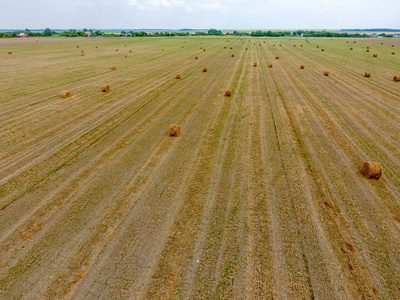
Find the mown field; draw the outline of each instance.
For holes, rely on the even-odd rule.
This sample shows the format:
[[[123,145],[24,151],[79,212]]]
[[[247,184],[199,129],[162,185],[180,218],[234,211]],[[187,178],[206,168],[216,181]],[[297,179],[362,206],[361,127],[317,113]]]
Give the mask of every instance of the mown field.
[[[330,39],[279,38],[223,38],[37,39],[0,39],[0,299],[400,299],[400,84],[393,81],[395,75],[400,76],[400,40]],[[385,171],[379,180],[365,179],[361,172],[364,161],[379,161]],[[168,127],[172,123],[181,125],[180,137],[168,137]],[[70,91],[73,97],[60,99],[62,90]],[[100,92],[103,84],[111,86],[108,93]],[[232,97],[223,96],[227,88],[232,90]],[[365,72],[371,72],[371,78],[364,77]]]

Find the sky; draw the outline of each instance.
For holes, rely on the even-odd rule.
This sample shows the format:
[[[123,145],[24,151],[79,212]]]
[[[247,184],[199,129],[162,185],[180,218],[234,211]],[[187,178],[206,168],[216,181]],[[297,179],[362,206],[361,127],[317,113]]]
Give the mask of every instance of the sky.
[[[52,29],[144,29],[179,29],[183,28],[200,29],[326,29],[363,28],[400,28],[400,0],[379,1],[353,0],[256,0],[252,1],[240,0],[0,0],[0,29],[42,29],[48,27]]]

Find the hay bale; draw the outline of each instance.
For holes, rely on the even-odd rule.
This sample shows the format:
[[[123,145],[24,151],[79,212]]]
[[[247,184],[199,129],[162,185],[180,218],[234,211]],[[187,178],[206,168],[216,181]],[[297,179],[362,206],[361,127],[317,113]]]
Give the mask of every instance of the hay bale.
[[[272,66],[274,65],[270,64],[269,63],[268,68],[272,68]]]
[[[114,51],[118,52],[120,50],[117,49]]]
[[[13,52],[9,51],[8,54],[11,55],[12,53]]]
[[[367,48],[366,52],[370,52],[369,48],[368,50]]]
[[[369,49],[371,47],[368,46],[365,48]]]
[[[101,87],[101,91],[104,92],[109,92],[110,88],[109,85],[104,85]]]
[[[276,59],[279,59],[279,56],[276,56]]]
[[[248,50],[248,48],[245,48],[245,50]]]
[[[129,53],[132,53],[132,50],[129,50]]]
[[[200,49],[203,49],[203,47],[200,47]]]
[[[275,47],[275,44],[272,45]]]
[[[230,97],[232,92],[231,91],[229,88],[227,91],[226,89],[225,95],[226,97]]]
[[[85,53],[81,53],[81,56],[85,56]]]
[[[377,57],[377,54],[373,54],[373,57]]]
[[[226,49],[226,46],[223,48]]]
[[[63,98],[69,98],[71,95],[72,94],[68,91],[63,91],[60,93],[60,97]]]
[[[255,67],[257,67],[257,62],[254,62],[253,65]]]
[[[169,128],[169,136],[174,136],[176,137],[180,135],[180,125],[172,124],[171,124]]]
[[[99,46],[94,47],[97,49],[98,47]]]
[[[353,48],[350,48],[350,50],[353,50]]]
[[[161,50],[164,51],[164,49]]]
[[[177,74],[176,77],[176,79],[181,79],[181,74]]]
[[[306,67],[304,65],[300,65],[300,69],[304,69]]]
[[[329,76],[329,71],[325,71],[323,75],[325,76]]]
[[[204,53],[206,50],[207,49],[203,49]]]
[[[116,66],[111,66],[111,70],[116,70]]]
[[[181,47],[184,48],[184,46]]]
[[[393,81],[398,82],[400,82],[400,76],[394,76]]]
[[[232,54],[232,57],[234,57],[234,54]]]
[[[317,45],[316,48],[319,48],[319,45]]]
[[[378,162],[365,162],[363,166],[363,168],[362,172],[365,177],[369,179],[371,178],[374,179],[378,179],[382,176],[383,170],[383,169],[382,165]]]
[[[84,50],[81,50],[81,53],[84,53]]]
[[[391,46],[394,47],[394,45]]]
[[[383,45],[383,43],[379,43],[382,45]]]
[[[324,49],[321,49],[322,52],[324,52]]]
[[[198,56],[196,56],[195,58],[197,61],[198,57]]]
[[[75,47],[77,48],[81,47],[79,46],[79,45]]]
[[[300,46],[303,47],[303,45]]]
[[[390,53],[393,55],[395,55],[395,52]]]
[[[209,70],[207,68],[203,68],[203,72],[207,72]]]
[[[371,77],[371,73],[369,72],[365,72],[364,77],[369,77],[367,78]]]
[[[293,45],[293,47],[296,47],[296,45]]]
[[[123,57],[128,58],[128,56],[126,55]]]
[[[281,46],[281,44],[278,45]]]
[[[232,47],[229,48],[232,49]]]

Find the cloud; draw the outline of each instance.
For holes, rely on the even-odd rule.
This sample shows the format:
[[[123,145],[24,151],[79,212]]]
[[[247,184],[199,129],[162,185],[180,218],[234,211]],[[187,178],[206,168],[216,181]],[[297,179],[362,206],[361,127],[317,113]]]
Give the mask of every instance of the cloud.
[[[187,5],[184,1],[185,0],[147,0],[143,1],[137,0],[131,0],[127,3],[131,6],[135,6],[141,10],[159,10],[165,8],[171,9],[174,8],[184,8],[188,11],[192,11],[192,8]]]

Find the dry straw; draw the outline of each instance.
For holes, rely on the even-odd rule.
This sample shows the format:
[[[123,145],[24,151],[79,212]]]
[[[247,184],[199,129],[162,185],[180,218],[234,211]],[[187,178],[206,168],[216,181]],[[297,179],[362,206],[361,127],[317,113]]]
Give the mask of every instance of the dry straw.
[[[304,65],[300,65],[300,69],[304,69],[305,68]]]
[[[329,71],[325,71],[324,74],[324,76],[329,76]]]
[[[69,98],[71,95],[72,94],[68,91],[63,91],[60,93],[60,97],[63,98]]]
[[[369,179],[371,178],[374,179],[378,179],[382,176],[383,170],[383,169],[382,165],[378,162],[365,162],[363,166],[363,168],[362,172],[365,177]]]
[[[177,74],[176,77],[176,79],[181,79],[181,74]]]
[[[369,72],[365,72],[364,77],[371,77],[371,73]]]
[[[111,66],[111,70],[116,70],[116,66]]]
[[[101,87],[101,91],[104,92],[109,92],[110,88],[109,85],[104,85]]]
[[[230,97],[232,92],[231,91],[229,88],[227,91],[226,89],[225,95],[226,97]]]
[[[176,137],[180,135],[180,125],[172,124],[171,124],[169,128],[169,136],[171,136],[172,138],[172,136]]]

